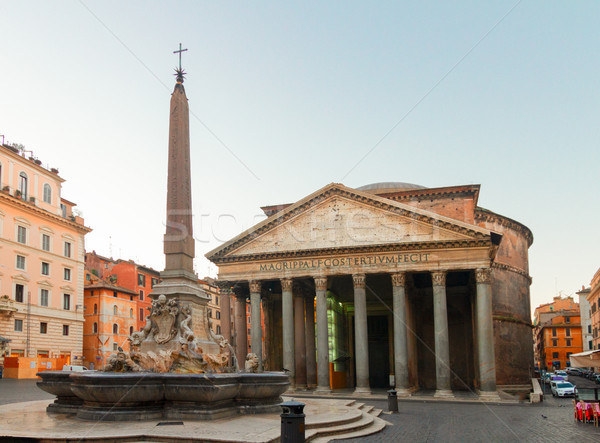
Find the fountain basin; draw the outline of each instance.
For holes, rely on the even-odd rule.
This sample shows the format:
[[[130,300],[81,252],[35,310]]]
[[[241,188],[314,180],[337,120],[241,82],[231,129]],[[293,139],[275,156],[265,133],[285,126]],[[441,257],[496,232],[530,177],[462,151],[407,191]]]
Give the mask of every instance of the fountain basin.
[[[78,418],[86,420],[115,421],[141,420],[166,418],[205,419],[221,418],[238,414],[278,412],[281,396],[289,386],[289,378],[284,372],[246,373],[168,373],[134,372],[121,373],[105,372],[79,372],[48,371],[37,374],[43,379],[37,385],[42,389],[73,405],[78,402],[76,407],[59,411],[49,406],[48,412],[76,412]]]
[[[71,384],[70,375],[74,372],[68,371],[44,371],[36,374],[42,378],[42,382],[37,382],[37,386],[44,391],[57,396],[54,402],[47,407],[48,412],[59,413],[74,413],[83,405],[83,400],[74,394],[71,389]]]

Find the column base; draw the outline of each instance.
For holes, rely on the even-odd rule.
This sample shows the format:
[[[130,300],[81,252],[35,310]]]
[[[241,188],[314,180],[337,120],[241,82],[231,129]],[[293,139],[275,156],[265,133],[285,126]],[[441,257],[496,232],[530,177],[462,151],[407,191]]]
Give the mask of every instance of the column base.
[[[332,391],[328,385],[327,387],[321,386],[317,386],[314,392],[316,394],[328,394],[332,393]]]
[[[412,396],[412,394],[411,390],[405,388],[397,387],[395,388],[397,395],[397,397],[408,397]]]
[[[478,392],[479,398],[480,400],[486,402],[498,402],[502,401],[497,391],[480,391]]]
[[[371,394],[372,392],[370,388],[371,387],[356,387],[354,391],[354,395],[362,395]]]
[[[434,395],[435,398],[453,398],[455,397],[452,391],[451,390],[443,389],[437,389]]]

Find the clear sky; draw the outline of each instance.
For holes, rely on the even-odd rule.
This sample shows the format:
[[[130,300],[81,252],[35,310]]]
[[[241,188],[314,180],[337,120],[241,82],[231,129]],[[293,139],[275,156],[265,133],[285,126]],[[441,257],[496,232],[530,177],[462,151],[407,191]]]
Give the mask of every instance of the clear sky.
[[[597,253],[600,249],[598,193],[600,73],[599,2],[506,1],[488,2],[353,2],[63,1],[0,1],[0,6],[0,132],[7,142],[22,143],[66,179],[62,196],[76,202],[92,231],[87,237],[87,249],[117,258],[132,259],[159,270],[163,268],[162,237],[164,231],[169,102],[177,59],[173,52],[181,41],[186,49],[182,63],[188,74],[185,85],[192,115],[190,119],[197,267],[200,276],[217,273],[202,255],[261,219],[260,205],[294,202],[333,181],[353,187],[380,181],[404,181],[431,187],[481,183],[479,205],[520,221],[533,231],[535,240],[530,250],[532,308],[560,293],[571,294],[588,283],[600,264]]]

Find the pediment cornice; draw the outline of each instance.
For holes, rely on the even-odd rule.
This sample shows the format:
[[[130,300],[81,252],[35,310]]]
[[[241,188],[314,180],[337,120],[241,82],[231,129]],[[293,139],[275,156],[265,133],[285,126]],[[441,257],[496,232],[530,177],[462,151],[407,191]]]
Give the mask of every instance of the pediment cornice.
[[[217,248],[209,252],[205,256],[215,263],[229,261],[226,257],[235,255],[235,251],[257,238],[327,200],[337,196],[357,202],[367,207],[376,208],[409,219],[457,233],[468,238],[457,243],[483,243],[490,245],[490,231],[479,227],[462,222],[411,206],[371,194],[346,187],[340,184],[332,183],[270,217]],[[265,254],[253,254],[246,256],[238,255],[230,259],[237,260],[256,259],[260,256],[267,255],[275,257],[279,254],[285,254],[285,256],[297,256],[317,253],[315,249],[287,251]],[[374,245],[344,248],[353,252],[366,250],[381,250],[381,248],[410,248],[415,249],[415,244],[406,243],[381,246]],[[448,247],[457,241],[432,242],[431,245],[442,243]],[[340,248],[326,249],[322,252],[330,251],[340,253]],[[416,244],[422,247],[423,243]]]

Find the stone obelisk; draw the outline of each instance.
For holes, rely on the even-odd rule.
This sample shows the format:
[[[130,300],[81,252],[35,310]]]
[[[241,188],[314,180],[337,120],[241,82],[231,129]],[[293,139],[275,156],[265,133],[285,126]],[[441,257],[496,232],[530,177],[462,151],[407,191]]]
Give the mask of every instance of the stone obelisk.
[[[218,345],[212,340],[208,325],[207,304],[210,297],[200,287],[193,266],[195,254],[192,219],[191,176],[189,122],[189,107],[183,84],[184,72],[180,67],[176,71],[176,84],[170,100],[169,142],[168,163],[166,232],[164,238],[165,270],[160,273],[162,281],[154,287],[150,296],[153,300],[163,293],[168,299],[177,298],[182,304],[189,304],[192,310],[192,328],[196,339],[202,347],[204,352],[218,353]]]

